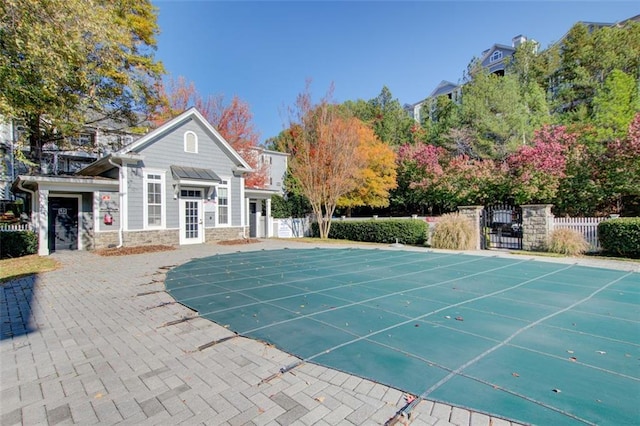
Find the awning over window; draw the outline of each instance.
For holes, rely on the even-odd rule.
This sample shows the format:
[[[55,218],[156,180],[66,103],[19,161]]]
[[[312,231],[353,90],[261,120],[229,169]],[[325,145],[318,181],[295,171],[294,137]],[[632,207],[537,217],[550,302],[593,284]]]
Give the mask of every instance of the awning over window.
[[[222,182],[221,178],[214,173],[213,170],[208,169],[188,167],[178,166],[172,165],[170,168],[173,175],[179,180],[202,181],[202,183],[209,182],[214,182],[218,183]]]

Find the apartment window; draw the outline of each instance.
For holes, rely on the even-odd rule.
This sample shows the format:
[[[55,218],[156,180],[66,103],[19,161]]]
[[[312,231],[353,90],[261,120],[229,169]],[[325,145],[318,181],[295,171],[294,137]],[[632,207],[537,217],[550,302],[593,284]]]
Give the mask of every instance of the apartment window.
[[[163,227],[164,219],[163,210],[164,212],[164,188],[165,184],[164,179],[164,174],[158,173],[146,172],[144,176],[145,222],[145,226],[148,228],[158,228]]]
[[[217,187],[218,207],[218,224],[223,225],[230,225],[229,216],[229,192],[228,181],[223,180],[221,184]]]
[[[502,59],[502,52],[498,50],[497,50],[495,51],[494,51],[490,58],[490,63],[495,62],[501,59]]]
[[[92,144],[93,140],[93,135],[89,133],[81,133],[73,137],[68,138],[69,141],[71,145],[78,146],[87,146]]]
[[[197,153],[198,151],[198,141],[197,136],[194,132],[190,131],[186,131],[184,135],[184,151],[186,152],[193,153]]]

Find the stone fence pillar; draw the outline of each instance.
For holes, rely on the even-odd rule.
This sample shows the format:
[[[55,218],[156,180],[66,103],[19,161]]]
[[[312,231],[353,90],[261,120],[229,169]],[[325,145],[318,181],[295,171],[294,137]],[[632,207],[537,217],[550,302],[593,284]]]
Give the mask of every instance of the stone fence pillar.
[[[476,237],[475,247],[476,251],[481,249],[480,242],[480,220],[484,206],[459,206],[458,210],[461,215],[468,218],[472,223],[474,227],[474,233]]]
[[[523,250],[532,251],[544,249],[550,234],[553,229],[553,215],[551,212],[552,204],[534,204],[532,205],[522,205],[522,222],[523,240],[522,242]]]

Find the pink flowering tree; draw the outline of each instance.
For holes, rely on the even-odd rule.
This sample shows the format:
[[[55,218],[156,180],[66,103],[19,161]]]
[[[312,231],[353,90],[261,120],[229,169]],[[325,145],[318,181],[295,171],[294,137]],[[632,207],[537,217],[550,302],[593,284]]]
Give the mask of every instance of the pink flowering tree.
[[[453,155],[443,148],[432,145],[420,144],[418,145],[406,145],[400,148],[398,156],[402,165],[404,179],[408,180],[407,189],[417,197],[423,205],[432,206],[437,206],[447,211],[455,210],[459,205],[484,204],[504,199],[507,195],[506,174],[506,165],[492,160],[484,160],[472,159],[465,155]]]
[[[640,214],[640,188],[638,184],[640,173],[640,114],[636,114],[629,127],[626,137],[608,141],[599,139],[596,129],[585,125],[579,131],[579,140],[569,146],[566,155],[566,176],[562,179],[554,204],[555,214],[565,214],[573,216],[599,216],[613,213]]]
[[[553,201],[558,191],[561,181],[566,176],[567,156],[567,151],[576,144],[577,136],[569,131],[563,126],[546,126],[536,132],[534,138],[532,146],[523,146],[507,158],[507,162],[511,179],[511,193],[516,204],[537,203],[549,203]]]
[[[449,206],[453,208],[463,205],[484,205],[504,201],[509,197],[509,189],[507,175],[508,170],[505,163],[489,159],[472,159],[465,155],[457,155],[451,159],[446,168],[445,175],[440,184],[441,192],[449,195],[445,200]]]
[[[397,157],[398,163],[397,174],[398,188],[394,193],[394,198],[397,203],[406,205],[414,209],[432,206],[439,204],[438,183],[443,174],[443,164],[446,164],[447,151],[442,148],[421,143],[414,144],[405,144],[399,148]]]

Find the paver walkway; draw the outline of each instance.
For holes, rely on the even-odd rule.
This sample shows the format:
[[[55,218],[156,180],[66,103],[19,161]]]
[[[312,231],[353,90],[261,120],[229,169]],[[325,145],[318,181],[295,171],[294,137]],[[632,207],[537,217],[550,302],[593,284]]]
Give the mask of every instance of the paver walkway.
[[[194,258],[241,250],[257,250],[310,245],[274,240],[239,246],[204,245],[181,247],[174,251],[117,257],[103,257],[87,252],[60,252],[52,255],[64,265],[59,270],[8,282],[0,287],[1,330],[0,351],[1,372],[0,425],[84,424],[333,425],[383,425],[406,403],[402,391],[313,364],[306,364],[264,382],[282,367],[296,361],[293,357],[261,342],[238,337],[222,326],[200,318],[169,325],[173,321],[196,315],[163,292],[164,273],[170,268]],[[510,422],[442,404],[422,400],[412,412],[411,425],[511,425]],[[203,345],[223,339],[219,343],[199,350]]]

